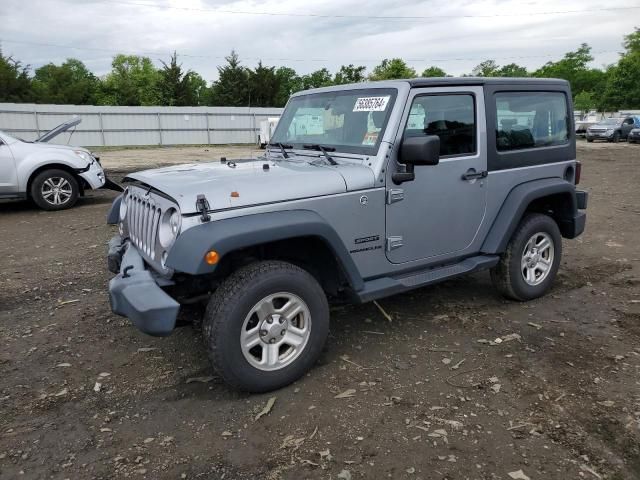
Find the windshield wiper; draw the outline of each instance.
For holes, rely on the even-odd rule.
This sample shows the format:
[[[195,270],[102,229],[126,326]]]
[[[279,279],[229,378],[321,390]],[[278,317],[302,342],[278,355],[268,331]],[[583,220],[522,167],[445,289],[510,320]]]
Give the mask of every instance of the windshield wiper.
[[[291,145],[285,144],[278,142],[274,143],[270,143],[267,145],[271,146],[274,146],[279,147],[281,151],[284,158],[289,158],[289,156],[287,152],[286,153],[286,149],[289,149],[294,148]]]
[[[309,144],[307,145],[303,145],[304,149],[312,150],[316,150],[322,152],[328,162],[332,165],[339,165],[328,153],[330,151],[335,151],[335,147],[327,147],[317,144]]]

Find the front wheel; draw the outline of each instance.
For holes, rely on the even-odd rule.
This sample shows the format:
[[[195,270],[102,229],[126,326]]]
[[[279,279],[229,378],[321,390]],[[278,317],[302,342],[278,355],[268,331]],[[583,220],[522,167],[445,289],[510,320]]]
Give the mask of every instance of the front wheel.
[[[77,180],[73,175],[66,171],[58,169],[51,169],[40,172],[32,181],[30,193],[31,197],[37,206],[45,210],[61,210],[71,208],[77,201],[79,194],[79,186]]]
[[[559,229],[555,221],[551,217],[541,214],[529,214],[520,222],[499,262],[491,271],[491,278],[493,283],[503,296],[520,301],[530,300],[544,295],[552,285],[559,267],[562,251],[562,241]]]
[[[203,321],[203,332],[211,363],[215,369],[230,386],[252,392],[265,392],[288,385],[302,376],[315,364],[325,343],[329,328],[329,306],[323,290],[313,276],[297,266],[282,261],[266,261],[251,264],[236,271],[217,289],[210,299]]]

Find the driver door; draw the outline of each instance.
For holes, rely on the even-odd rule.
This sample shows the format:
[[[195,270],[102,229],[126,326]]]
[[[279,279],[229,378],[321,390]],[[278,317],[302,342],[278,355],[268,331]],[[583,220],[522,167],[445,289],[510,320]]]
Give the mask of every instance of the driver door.
[[[415,180],[394,185],[392,176],[398,167],[392,159],[387,172],[387,195],[386,218],[387,236],[386,253],[389,261],[397,264],[415,261],[438,262],[470,253],[474,239],[484,219],[487,200],[487,177],[486,134],[483,93],[482,87],[450,87],[437,89],[429,88],[412,90],[396,142],[397,146],[408,136],[437,135],[440,139],[440,163],[432,166],[415,166]]]
[[[6,144],[0,139],[0,196],[5,195],[9,195],[17,193],[18,189],[17,175],[14,158],[8,145]]]

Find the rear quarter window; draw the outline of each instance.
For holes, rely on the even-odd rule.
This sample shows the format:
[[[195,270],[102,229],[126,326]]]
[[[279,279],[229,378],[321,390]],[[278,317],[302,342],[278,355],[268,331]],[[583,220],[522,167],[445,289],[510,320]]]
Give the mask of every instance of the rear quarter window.
[[[567,144],[569,140],[569,121],[566,95],[562,92],[498,92],[494,95],[496,114],[496,147],[499,152],[503,152],[554,146]]]

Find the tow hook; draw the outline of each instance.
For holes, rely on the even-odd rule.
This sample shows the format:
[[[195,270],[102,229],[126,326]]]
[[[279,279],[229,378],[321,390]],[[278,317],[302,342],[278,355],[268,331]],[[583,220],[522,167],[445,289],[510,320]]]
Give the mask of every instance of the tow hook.
[[[122,278],[126,278],[130,277],[130,276],[128,272],[132,269],[135,267],[132,265],[128,265],[123,269]]]

